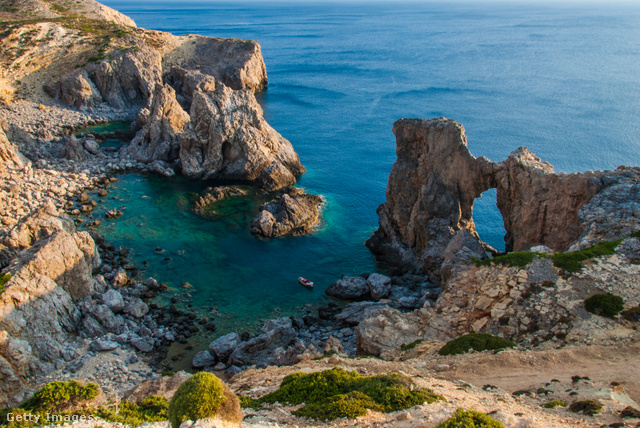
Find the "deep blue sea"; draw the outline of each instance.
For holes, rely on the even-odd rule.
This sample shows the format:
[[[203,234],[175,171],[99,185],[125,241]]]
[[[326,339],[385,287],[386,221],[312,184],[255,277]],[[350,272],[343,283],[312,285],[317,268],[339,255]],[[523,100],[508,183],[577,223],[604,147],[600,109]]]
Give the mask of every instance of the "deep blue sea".
[[[640,4],[587,4],[448,2],[326,3],[174,2],[106,0],[102,2],[132,17],[139,26],[175,33],[259,40],[269,76],[269,88],[259,96],[267,121],[293,144],[308,171],[298,183],[312,192],[327,196],[323,227],[311,236],[263,241],[251,237],[246,225],[260,202],[251,198],[224,206],[225,217],[212,220],[200,219],[189,212],[190,195],[205,184],[136,176],[122,177],[114,193],[120,200],[106,203],[128,205],[126,216],[102,229],[110,240],[134,248],[134,261],[148,260],[147,274],[159,277],[177,290],[185,280],[194,286],[186,297],[195,307],[212,310],[228,321],[223,329],[237,328],[279,312],[290,313],[305,303],[317,304],[324,301],[323,290],[341,274],[358,274],[376,269],[375,262],[363,243],[377,226],[376,206],[384,202],[388,175],[395,160],[394,120],[405,117],[427,118],[445,116],[464,125],[472,153],[500,161],[519,146],[525,146],[563,172],[614,168],[621,164],[640,165]],[[495,193],[489,192],[476,202],[474,215],[481,237],[497,248],[504,248],[502,220],[495,206]],[[311,292],[295,283],[298,275],[314,279],[317,287]],[[166,249],[173,259],[168,263],[152,251],[157,245]]]

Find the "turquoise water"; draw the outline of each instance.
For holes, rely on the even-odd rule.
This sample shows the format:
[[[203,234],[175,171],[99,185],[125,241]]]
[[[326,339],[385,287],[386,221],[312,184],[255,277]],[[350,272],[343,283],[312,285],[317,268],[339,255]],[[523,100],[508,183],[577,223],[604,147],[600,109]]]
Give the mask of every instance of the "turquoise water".
[[[293,311],[304,303],[322,303],[324,289],[342,273],[355,274],[375,269],[373,258],[362,244],[377,225],[376,207],[384,201],[387,178],[395,158],[395,139],[391,130],[394,121],[402,117],[449,117],[465,125],[472,153],[500,161],[519,146],[526,146],[561,171],[613,168],[621,164],[640,165],[640,6],[632,4],[466,3],[447,2],[350,4],[272,3],[165,2],[108,0],[104,2],[134,18],[138,25],[179,34],[196,33],[212,36],[254,39],[260,41],[269,76],[269,89],[258,96],[270,124],[292,142],[308,170],[299,184],[328,198],[323,227],[311,236],[263,241],[251,237],[246,226],[258,202],[250,200],[229,204],[228,218],[202,219],[190,213],[188,193],[206,186],[202,183],[127,176],[114,187],[120,203],[128,205],[124,216],[102,228],[109,239],[135,248],[135,262],[148,261],[148,274],[161,278],[178,290],[185,280],[193,285],[191,302],[207,311],[212,304],[228,315],[228,324],[240,324],[274,314],[274,308]],[[475,218],[480,235],[496,248],[504,248],[502,220],[495,206],[495,192],[488,192],[476,202]],[[317,287],[309,292],[294,281],[300,275],[316,280]],[[166,264],[153,251],[157,245],[166,248],[172,260]]]

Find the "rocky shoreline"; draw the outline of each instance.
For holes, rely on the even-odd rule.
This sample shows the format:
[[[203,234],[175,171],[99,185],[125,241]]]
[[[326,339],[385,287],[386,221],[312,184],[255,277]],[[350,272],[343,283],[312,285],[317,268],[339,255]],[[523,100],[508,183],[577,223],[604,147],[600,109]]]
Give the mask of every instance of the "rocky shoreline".
[[[309,233],[320,220],[323,198],[292,186],[305,170],[291,144],[266,123],[253,93],[267,86],[266,71],[258,42],[174,35],[136,28],[132,20],[95,2],[82,0],[77,7],[81,17],[72,18],[39,1],[35,19],[23,23],[19,12],[6,18],[3,40],[7,53],[0,62],[3,105],[0,109],[0,263],[0,407],[19,405],[45,382],[75,378],[97,382],[109,398],[117,401],[132,390],[165,391],[169,397],[188,374],[162,377],[160,363],[171,343],[188,346],[190,336],[215,332],[215,320],[172,305],[165,309],[152,300],[167,287],[130,263],[127,248],[112,246],[91,229],[122,214],[117,208],[100,219],[83,220],[108,193],[116,174],[130,171],[202,179],[239,181],[273,197],[250,223],[251,233],[262,238]],[[390,176],[386,203],[379,207],[380,227],[366,245],[391,267],[392,275],[369,273],[337,279],[325,293],[336,300],[312,314],[268,320],[256,336],[232,332],[217,338],[193,357],[193,369],[211,371],[230,379],[236,390],[260,396],[273,386],[270,373],[277,379],[296,367],[314,371],[334,365],[365,371],[409,370],[417,380],[428,358],[439,362],[429,373],[447,372],[455,360],[436,357],[433,352],[445,342],[468,333],[490,334],[515,341],[517,352],[552,351],[573,346],[631,347],[638,343],[640,252],[640,169],[624,166],[615,171],[560,174],[523,147],[500,163],[474,157],[467,149],[463,126],[446,118],[434,119],[402,119],[395,124],[398,159]],[[518,259],[495,251],[478,238],[472,216],[473,200],[490,187],[498,190],[498,205],[505,219],[507,249],[518,251]],[[131,120],[131,142],[118,150],[100,146],[100,136],[79,132],[84,126]],[[585,310],[585,299],[598,293],[611,293],[623,299],[625,312],[608,318]],[[217,201],[243,194],[236,186],[208,188],[193,208],[202,215],[215,210]],[[250,413],[257,427],[274,422],[308,425],[280,405]],[[628,398],[621,391],[598,384],[598,390],[578,388],[585,397],[607,394],[610,420]],[[427,419],[428,409],[420,407],[389,420],[374,415],[372,426],[410,425],[411,413]],[[466,404],[458,391],[468,387],[420,380]],[[511,412],[534,411],[521,400],[502,397],[490,402],[508,401]],[[581,422],[569,416],[537,416],[560,427]],[[534,426],[521,417],[503,416],[507,426]],[[97,26],[90,32],[73,25],[73,18]],[[488,399],[492,387],[472,393]],[[455,409],[444,407],[436,420]],[[358,360],[363,356],[377,357],[373,362]],[[253,386],[243,383],[263,375]]]

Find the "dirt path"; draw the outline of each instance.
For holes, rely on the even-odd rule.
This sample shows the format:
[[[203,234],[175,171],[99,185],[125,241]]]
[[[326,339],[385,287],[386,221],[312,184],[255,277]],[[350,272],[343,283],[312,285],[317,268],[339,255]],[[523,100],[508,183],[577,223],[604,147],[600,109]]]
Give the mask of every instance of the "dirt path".
[[[571,382],[571,376],[589,377],[592,381],[606,383],[617,382],[623,386],[625,392],[636,402],[640,404],[640,342],[615,347],[593,346],[567,347],[559,350],[520,352],[505,352],[491,355],[483,354],[457,356],[433,362],[429,366],[434,367],[440,364],[447,364],[451,367],[448,371],[441,368],[437,376],[447,380],[463,380],[476,386],[491,384],[511,392],[528,388],[549,382],[553,379],[557,379],[564,383]]]

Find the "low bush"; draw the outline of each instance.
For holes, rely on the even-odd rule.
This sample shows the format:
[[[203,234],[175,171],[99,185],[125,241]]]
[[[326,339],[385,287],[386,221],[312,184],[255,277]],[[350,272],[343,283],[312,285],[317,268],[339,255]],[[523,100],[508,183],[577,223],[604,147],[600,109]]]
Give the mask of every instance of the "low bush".
[[[609,255],[613,255],[617,246],[620,244],[621,240],[616,241],[602,242],[592,247],[580,251],[568,253],[555,253],[551,257],[555,266],[566,271],[571,272],[579,271],[582,267],[582,262],[586,260],[601,256]]]
[[[624,300],[620,297],[609,293],[607,294],[597,294],[590,297],[585,300],[585,309],[589,312],[598,315],[611,318],[617,316],[624,308]]]
[[[553,400],[543,404],[542,407],[550,409],[557,407],[566,407],[567,405],[564,401],[558,400]]]
[[[218,417],[223,420],[234,422],[239,422],[243,419],[239,399],[215,375],[205,372],[198,372],[181,384],[168,406],[168,418],[173,428],[178,428],[183,421]]]
[[[427,389],[416,388],[409,377],[397,374],[364,377],[354,372],[336,368],[309,374],[297,373],[287,376],[282,382],[279,390],[269,394],[256,401],[270,403],[277,402],[297,405],[306,404],[295,414],[319,420],[329,420],[341,417],[355,417],[364,414],[367,408],[387,412],[397,411],[425,403],[431,403],[444,398]],[[256,405],[254,401],[244,399],[245,405]]]
[[[439,354],[444,356],[451,355],[463,354],[471,350],[479,351],[492,350],[499,350],[517,346],[510,340],[486,334],[470,333],[448,342],[444,347],[440,349]]]
[[[593,416],[599,413],[603,406],[600,402],[595,399],[576,401],[569,406],[570,410],[575,413],[582,413],[591,416]]]
[[[121,423],[130,426],[139,426],[143,423],[165,421],[168,417],[168,402],[166,398],[158,396],[151,396],[146,398],[137,404],[127,401],[120,403],[117,414],[113,409],[107,408],[100,408],[95,410],[95,414],[101,418],[111,422]]]
[[[437,425],[437,428],[504,428],[503,424],[485,414],[471,410],[458,409],[453,416]]]
[[[33,397],[21,405],[20,408],[33,412],[42,412],[53,411],[62,412],[72,407],[92,400],[98,396],[100,392],[98,385],[94,383],[88,383],[84,385],[74,379],[66,382],[62,381],[57,381],[47,384],[35,393]]]
[[[412,349],[423,342],[423,339],[419,339],[407,344],[402,344],[401,346],[401,350],[406,352],[407,351]]]

